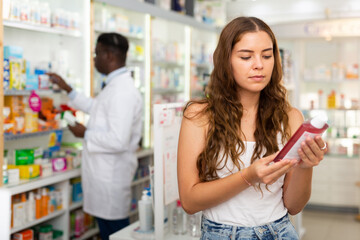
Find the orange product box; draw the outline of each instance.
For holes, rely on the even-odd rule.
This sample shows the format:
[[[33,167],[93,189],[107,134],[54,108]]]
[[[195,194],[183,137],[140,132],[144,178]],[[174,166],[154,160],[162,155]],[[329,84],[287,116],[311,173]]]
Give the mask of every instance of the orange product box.
[[[5,101],[4,105],[10,108],[10,113],[7,119],[7,121],[14,123],[13,132],[15,134],[20,133],[24,133],[25,129],[25,106],[23,102],[23,97],[21,96],[5,96]]]
[[[12,236],[12,240],[34,240],[34,233],[32,229],[28,229],[21,232],[17,233],[16,233]]]

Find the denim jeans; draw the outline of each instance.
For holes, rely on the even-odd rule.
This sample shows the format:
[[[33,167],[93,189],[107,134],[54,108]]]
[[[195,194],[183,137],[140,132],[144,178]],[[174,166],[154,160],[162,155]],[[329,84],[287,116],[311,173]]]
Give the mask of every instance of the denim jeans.
[[[228,225],[214,222],[207,219],[203,215],[201,231],[202,230],[201,240],[297,240],[299,239],[298,235],[287,214],[285,216],[275,221],[261,226],[253,227],[245,227]]]

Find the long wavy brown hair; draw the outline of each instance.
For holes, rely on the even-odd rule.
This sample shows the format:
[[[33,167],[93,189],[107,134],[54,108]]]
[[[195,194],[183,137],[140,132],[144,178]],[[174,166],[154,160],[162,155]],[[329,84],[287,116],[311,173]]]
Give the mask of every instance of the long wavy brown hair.
[[[287,93],[285,88],[282,84],[282,72],[280,56],[277,42],[273,33],[269,26],[260,19],[253,17],[238,17],[227,24],[222,31],[215,51],[213,56],[214,68],[211,74],[210,80],[205,92],[206,97],[199,100],[192,100],[188,102],[184,109],[184,117],[189,118],[193,118],[199,116],[206,116],[208,127],[205,147],[198,157],[197,162],[197,168],[199,172],[199,177],[201,181],[207,181],[218,179],[217,171],[226,166],[226,162],[230,159],[237,168],[241,170],[240,162],[241,164],[240,156],[245,150],[245,136],[242,131],[241,120],[243,113],[243,107],[239,99],[238,86],[234,78],[230,60],[233,47],[241,38],[245,33],[263,31],[269,35],[273,43],[274,67],[269,84],[261,91],[257,113],[256,128],[254,135],[256,142],[254,151],[251,159],[251,163],[264,156],[270,155],[279,150],[277,136],[280,131],[282,137],[281,139],[282,143],[289,139],[290,133],[288,129],[288,117],[287,113],[290,109],[290,105],[287,99]],[[203,106],[199,112],[194,115],[188,114],[186,111],[190,105],[195,103]],[[225,160],[224,165],[219,163]]]

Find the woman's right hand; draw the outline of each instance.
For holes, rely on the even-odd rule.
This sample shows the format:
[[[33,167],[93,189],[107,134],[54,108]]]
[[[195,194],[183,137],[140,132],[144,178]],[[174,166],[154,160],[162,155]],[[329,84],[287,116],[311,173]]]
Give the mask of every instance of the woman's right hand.
[[[273,162],[274,158],[278,154],[276,153],[260,159],[256,161],[247,168],[246,173],[246,179],[253,185],[257,183],[262,183],[270,185],[277,181],[280,177],[286,173],[294,166],[299,162],[295,159],[284,159],[277,162]]]

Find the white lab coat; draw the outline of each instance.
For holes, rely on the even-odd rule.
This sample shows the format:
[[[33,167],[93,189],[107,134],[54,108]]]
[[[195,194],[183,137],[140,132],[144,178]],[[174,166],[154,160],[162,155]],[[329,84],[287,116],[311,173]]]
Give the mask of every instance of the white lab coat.
[[[82,184],[84,200],[83,208],[86,213],[98,217],[109,220],[122,219],[128,217],[131,201],[131,185],[138,163],[135,151],[136,151],[141,136],[142,124],[142,102],[141,95],[135,87],[134,82],[128,71],[119,75],[115,76],[99,94],[96,98],[92,99],[78,93],[74,99],[70,101],[70,105],[85,112],[90,114],[90,118],[88,122],[84,144],[82,160]]]

